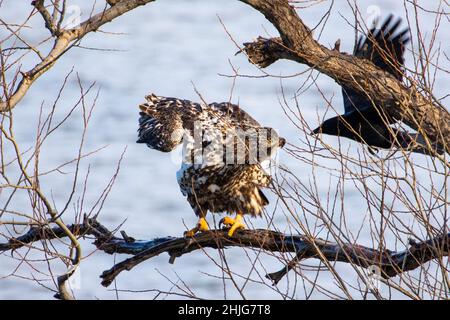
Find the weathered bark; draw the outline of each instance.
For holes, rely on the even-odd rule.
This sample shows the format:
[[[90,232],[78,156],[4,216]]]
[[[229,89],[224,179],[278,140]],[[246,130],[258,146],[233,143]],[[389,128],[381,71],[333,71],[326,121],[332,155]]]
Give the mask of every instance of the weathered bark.
[[[227,235],[227,230],[213,230],[198,234],[192,239],[170,237],[161,239],[157,239],[147,242],[139,242],[135,247],[140,249],[144,247],[148,247],[132,257],[117,264],[110,269],[103,272],[101,276],[103,286],[109,286],[118,274],[125,270],[129,271],[139,263],[165,252],[170,255],[170,262],[173,262],[175,258],[187,253],[205,248],[250,247],[273,252],[292,252],[296,254],[295,261],[311,258],[321,259],[322,256],[329,261],[337,261],[354,264],[364,268],[375,266],[379,268],[382,277],[389,278],[397,275],[403,272],[412,270],[433,259],[438,259],[449,254],[450,233],[431,240],[411,244],[406,250],[398,252],[387,250],[382,251],[355,244],[338,244],[318,238],[312,239],[302,235],[286,235],[272,230],[246,230],[237,232],[231,239]],[[267,277],[276,283],[294,266],[292,262],[281,270],[275,273],[268,274]],[[116,249],[121,250],[122,241],[115,242]],[[128,243],[125,247],[129,250],[136,245]]]
[[[355,244],[340,244],[318,238],[312,238],[302,235],[286,235],[272,230],[245,230],[234,233],[233,238],[227,237],[227,230],[213,230],[197,234],[192,239],[183,237],[167,237],[150,240],[136,240],[128,236],[123,232],[121,238],[117,237],[110,231],[96,220],[86,218],[82,224],[74,224],[67,226],[77,237],[92,235],[95,239],[94,244],[101,250],[110,254],[116,253],[129,254],[133,256],[115,265],[110,269],[103,272],[101,276],[103,286],[109,286],[116,277],[124,270],[130,270],[140,263],[165,252],[171,256],[169,262],[173,263],[176,257],[198,250],[208,248],[249,247],[274,252],[290,252],[295,253],[295,258],[278,272],[271,273],[266,276],[276,284],[300,260],[312,258],[349,263],[365,268],[373,266],[378,267],[383,277],[388,278],[415,269],[433,259],[439,259],[450,254],[450,233],[425,241],[411,243],[409,248],[399,252],[375,249]],[[66,233],[60,227],[48,228],[39,228],[35,227],[20,237],[11,239],[6,243],[0,243],[0,251],[16,250],[37,241],[46,241],[66,237]]]
[[[10,238],[8,242],[4,243],[0,243],[0,252],[8,251],[12,251],[39,241],[57,239],[67,237],[67,233],[63,228],[57,227],[37,227],[33,226],[24,234],[16,238]],[[113,234],[106,228],[94,219],[85,218],[84,222],[81,224],[75,224],[67,225],[67,229],[74,235],[78,237],[80,236],[93,235],[98,243],[108,242],[110,240],[115,238]]]
[[[294,8],[290,6],[287,0],[241,0],[259,11],[277,28],[281,37],[269,39],[260,38],[254,42],[244,44],[244,48],[251,62],[265,68],[279,59],[288,59],[307,65],[332,78],[339,84],[350,88],[368,96],[376,105],[382,106],[387,113],[426,135],[433,141],[440,142],[450,152],[450,113],[430,95],[423,95],[415,86],[407,87],[393,76],[377,67],[370,61],[327,48],[315,41],[309,28],[305,25],[297,14]]]

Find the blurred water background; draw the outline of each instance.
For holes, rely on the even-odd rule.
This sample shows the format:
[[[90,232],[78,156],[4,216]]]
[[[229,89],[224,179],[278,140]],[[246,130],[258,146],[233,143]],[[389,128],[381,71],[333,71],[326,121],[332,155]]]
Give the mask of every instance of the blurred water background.
[[[148,92],[198,101],[193,84],[207,101],[227,101],[232,93],[231,101],[239,104],[262,124],[276,128],[289,142],[301,144],[305,137],[289,120],[280,106],[281,87],[290,101],[306,76],[279,78],[275,77],[237,78],[233,86],[233,79],[220,74],[233,75],[232,64],[242,74],[261,75],[257,68],[249,63],[243,54],[235,56],[237,48],[220,22],[220,18],[235,41],[240,44],[261,36],[277,36],[276,30],[260,13],[239,1],[207,0],[159,0],[124,15],[101,29],[109,33],[90,34],[80,44],[87,48],[115,49],[108,51],[73,48],[59,60],[55,66],[38,80],[14,111],[16,136],[24,150],[34,145],[40,104],[46,112],[50,110],[66,74],[73,70],[56,110],[56,119],[61,119],[79,98],[80,92],[76,73],[86,88],[95,81],[95,86],[87,101],[92,102],[98,89],[98,97],[84,147],[85,152],[108,146],[81,162],[80,178],[90,171],[85,207],[93,204],[113,175],[122,152],[126,150],[119,175],[99,217],[100,221],[112,229],[123,223],[122,229],[135,238],[146,239],[170,235],[181,235],[185,227],[194,225],[196,218],[180,192],[174,175],[179,166],[174,155],[157,152],[135,143],[138,113],[137,106]],[[154,258],[119,276],[114,286],[118,289],[145,292],[119,292],[101,287],[99,274],[124,257],[97,252],[90,255],[95,249],[88,240],[83,242],[85,256],[74,292],[77,299],[152,298],[157,294],[148,289],[170,290],[184,282],[200,298],[241,298],[240,294],[229,282],[223,290],[222,272],[201,250],[177,259],[174,265],[169,264],[167,255]],[[5,253],[0,255],[0,299],[15,299],[19,298],[48,299],[53,295],[45,286],[54,286],[47,276],[20,263],[18,257]],[[82,117],[76,112],[46,143],[41,153],[41,171],[49,170],[76,157],[82,129]],[[335,1],[328,21],[323,29],[315,32],[321,43],[331,48],[339,37],[342,51],[352,52],[355,32],[349,23],[355,19],[347,1]],[[72,166],[60,173],[42,177],[41,184],[60,210],[68,197],[74,172]],[[325,111],[325,102],[314,85],[299,97],[300,107],[309,125],[315,128]],[[370,21],[374,12],[384,17],[391,13],[404,16],[404,1],[359,1],[360,12]],[[364,223],[366,204],[360,193],[350,185],[346,191],[346,204],[353,212],[346,220],[357,232]],[[30,1],[5,0],[0,8],[0,17],[7,22],[22,22],[30,10]],[[226,250],[227,261],[232,271],[245,276],[252,272],[252,265],[241,248]],[[247,298],[281,298],[280,293],[272,290],[269,280],[262,280],[265,284],[249,281],[244,291]],[[338,109],[342,111],[340,87],[328,77],[319,75],[316,84]],[[306,181],[314,175],[312,168],[290,157],[283,150],[279,155],[279,161]],[[317,5],[299,10],[299,14],[308,26],[315,26],[332,2],[325,1]],[[309,285],[291,277],[277,285],[280,292],[302,299]],[[288,76],[305,71],[306,67],[293,62],[280,61],[266,69],[270,74]],[[329,188],[337,184],[329,170],[317,168],[315,172],[324,200]],[[34,31],[27,33],[27,40],[34,43],[46,35],[41,18],[37,16],[29,21]],[[275,258],[264,256],[256,267],[263,277],[265,273],[278,270],[282,265]],[[435,87],[435,96],[448,94],[448,75],[439,72]],[[434,23],[434,15],[421,12],[421,26],[429,37]],[[280,209],[275,215],[277,228],[290,232],[285,212]],[[319,277],[320,284],[333,291],[336,283],[326,270]],[[337,264],[336,269],[351,282],[354,272],[348,266]],[[25,196],[22,202],[15,202],[14,209],[28,211],[28,202]],[[91,2],[81,5],[82,20],[89,16]],[[448,47],[448,23],[446,29],[436,35]],[[342,144],[355,152],[363,147],[343,139]],[[361,232],[358,242],[371,245],[370,237]],[[30,58],[25,59],[22,69],[27,70],[36,61]],[[269,213],[275,208],[276,198],[270,193]],[[255,227],[266,227],[267,223],[262,219],[253,221]],[[314,291],[311,298],[327,298],[324,294]],[[69,223],[74,210],[69,209],[64,220]],[[25,278],[41,279],[42,287]],[[412,67],[410,53],[406,53],[407,66]],[[414,156],[417,162],[426,162],[425,156]],[[1,207],[8,196],[4,192],[0,197]],[[421,1],[428,8],[435,8],[432,2]],[[217,259],[217,251],[207,250],[208,254]],[[314,217],[305,217],[299,210],[298,215],[302,221]],[[335,138],[324,138],[328,143],[335,143]],[[410,223],[412,218],[405,214],[405,223]],[[395,248],[397,243],[388,243],[388,247]],[[247,252],[253,259],[257,253]],[[7,276],[17,268],[14,276]]]

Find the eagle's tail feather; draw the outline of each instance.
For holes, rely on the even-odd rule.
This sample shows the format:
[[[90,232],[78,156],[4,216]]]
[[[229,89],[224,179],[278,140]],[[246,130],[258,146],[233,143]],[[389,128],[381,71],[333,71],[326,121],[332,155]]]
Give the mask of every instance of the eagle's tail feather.
[[[259,195],[261,198],[262,202],[262,206],[268,205],[269,203],[269,201],[265,195],[261,190],[262,189],[258,189]]]

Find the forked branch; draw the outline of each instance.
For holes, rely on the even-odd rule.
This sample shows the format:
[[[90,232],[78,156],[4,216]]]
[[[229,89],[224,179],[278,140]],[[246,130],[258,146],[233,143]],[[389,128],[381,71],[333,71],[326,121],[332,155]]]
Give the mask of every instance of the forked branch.
[[[278,272],[268,274],[267,277],[277,283],[298,261],[311,258],[348,263],[365,268],[376,266],[380,271],[380,275],[386,278],[393,277],[401,273],[415,269],[433,259],[439,259],[450,254],[450,233],[439,236],[429,240],[418,242],[411,242],[409,247],[402,251],[379,250],[355,244],[345,243],[337,243],[318,238],[312,238],[302,235],[288,235],[269,230],[245,230],[235,233],[232,238],[228,237],[227,230],[213,230],[197,234],[194,238],[177,237],[165,237],[146,241],[133,239],[123,232],[121,237],[116,236],[104,226],[94,219],[85,218],[84,223],[67,226],[77,237],[93,236],[96,247],[110,254],[117,253],[132,254],[133,256],[118,263],[102,273],[102,285],[109,286],[116,277],[124,270],[130,270],[142,262],[166,252],[170,257],[169,262],[173,263],[175,258],[194,251],[206,248],[214,248],[245,247],[265,250],[271,252],[294,252],[295,258]],[[34,227],[21,237],[10,239],[8,243],[0,243],[0,252],[17,249],[35,242],[60,238],[67,236],[59,227],[51,228],[40,228]]]
[[[50,15],[44,5],[44,0],[37,0],[32,3],[43,18],[46,27],[54,37],[54,44],[47,56],[30,70],[26,72],[21,72],[22,78],[12,95],[5,97],[5,101],[0,101],[0,112],[6,112],[13,109],[25,95],[31,86],[38,78],[52,67],[56,62],[70,47],[89,33],[97,31],[100,27],[125,13],[138,7],[156,0],[136,0],[116,1],[113,6],[91,17],[83,22],[79,26],[69,29],[65,29],[57,30],[57,26],[52,24]]]
[[[450,233],[430,240],[411,244],[409,248],[399,252],[387,250],[382,251],[355,244],[340,244],[317,238],[313,239],[303,235],[286,235],[272,230],[246,230],[238,232],[231,238],[227,236],[227,230],[214,230],[198,234],[192,239],[170,237],[137,243],[135,247],[140,248],[146,247],[146,249],[106,270],[101,276],[103,286],[109,286],[119,273],[125,270],[129,271],[141,262],[166,252],[170,255],[170,262],[174,262],[174,258],[190,252],[207,248],[247,247],[274,252],[293,252],[297,257],[280,271],[266,275],[276,283],[293,267],[294,262],[310,258],[349,263],[365,268],[375,266],[379,268],[381,277],[390,278],[403,272],[412,270],[433,259],[438,259],[449,254]],[[127,242],[126,247],[128,251],[134,245]],[[115,242],[118,250],[121,246],[120,242]]]

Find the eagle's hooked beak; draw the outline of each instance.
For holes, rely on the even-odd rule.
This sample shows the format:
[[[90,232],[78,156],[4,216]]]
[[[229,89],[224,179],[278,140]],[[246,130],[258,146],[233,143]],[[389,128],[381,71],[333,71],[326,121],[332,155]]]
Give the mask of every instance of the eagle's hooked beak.
[[[286,143],[286,139],[281,137],[279,139],[279,147],[282,148],[283,148]]]

